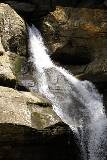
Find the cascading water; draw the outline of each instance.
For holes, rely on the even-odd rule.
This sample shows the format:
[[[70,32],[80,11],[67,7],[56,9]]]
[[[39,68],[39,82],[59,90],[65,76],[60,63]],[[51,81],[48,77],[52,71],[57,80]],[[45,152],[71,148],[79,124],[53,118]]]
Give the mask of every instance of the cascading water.
[[[65,70],[60,67],[58,67],[54,64],[52,62],[48,55],[48,51],[44,45],[43,40],[40,33],[39,32],[33,25],[31,28],[28,28],[29,34],[29,41],[30,57],[30,61],[32,61],[34,70],[33,72],[34,76],[36,79],[39,92],[44,95],[52,102],[54,110],[57,114],[62,120],[63,121],[70,126],[70,128],[74,131],[78,138],[81,147],[82,157],[85,160],[106,160],[106,146],[107,148],[106,135],[107,121],[101,97],[93,85],[93,84],[87,81],[81,81],[77,79],[72,75],[70,74]]]

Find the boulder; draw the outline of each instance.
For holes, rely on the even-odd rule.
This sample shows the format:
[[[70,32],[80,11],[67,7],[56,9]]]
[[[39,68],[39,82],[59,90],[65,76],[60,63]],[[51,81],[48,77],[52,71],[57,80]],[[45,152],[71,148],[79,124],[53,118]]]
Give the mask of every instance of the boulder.
[[[16,160],[21,160],[19,159],[26,160],[35,160],[33,159],[41,160],[56,159],[61,160],[68,159],[66,160],[71,160],[75,159],[76,160],[80,157],[79,150],[75,142],[75,137],[70,129],[66,124],[62,123],[60,119],[52,109],[52,108],[48,102],[44,99],[38,95],[30,92],[18,91],[15,90],[11,88],[1,86],[0,89],[0,144],[0,160],[6,159],[11,160],[11,159]]]
[[[8,5],[6,4],[0,3],[0,35],[2,44],[5,50],[5,51],[9,51],[20,55],[26,55],[27,51],[26,52],[27,46],[26,48],[27,44],[27,39],[26,28],[24,20]]]
[[[33,129],[29,127],[21,125],[9,124],[5,123],[7,124],[0,124],[0,160],[5,160],[3,159],[9,160],[13,159],[14,160],[40,160],[46,160],[50,159],[55,160],[66,160],[64,159],[71,160],[78,160],[80,157],[78,146],[76,144],[74,140],[74,136],[75,137],[71,131],[68,126],[63,123],[59,123],[43,130],[39,130]]]
[[[25,59],[24,55],[25,56],[27,52],[26,47],[26,42],[27,42],[26,38],[27,36],[26,32],[26,28],[24,20],[12,9],[9,5],[1,3],[0,6],[0,85],[4,86],[8,86],[14,88],[15,88],[16,84],[16,82],[18,79],[20,73],[19,73],[21,69],[21,65],[24,59]]]
[[[27,126],[38,129],[42,129],[46,127],[50,126],[59,122],[60,120],[61,119],[57,116],[48,103],[47,103],[39,98],[35,95],[33,93],[20,91],[20,92],[13,89],[12,88],[4,87],[1,86],[0,89],[0,123],[7,123],[18,124]]]

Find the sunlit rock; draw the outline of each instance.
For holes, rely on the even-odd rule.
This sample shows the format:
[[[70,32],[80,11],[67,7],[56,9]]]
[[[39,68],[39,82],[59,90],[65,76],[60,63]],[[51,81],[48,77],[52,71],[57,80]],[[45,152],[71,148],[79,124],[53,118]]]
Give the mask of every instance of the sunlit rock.
[[[1,3],[0,6],[0,35],[2,44],[5,50],[5,51],[9,51],[13,52],[17,54],[24,55],[26,55],[26,44],[27,46],[26,41],[27,43],[26,38],[27,38],[26,35],[26,28],[24,20],[15,12],[16,11],[12,9],[9,5]]]

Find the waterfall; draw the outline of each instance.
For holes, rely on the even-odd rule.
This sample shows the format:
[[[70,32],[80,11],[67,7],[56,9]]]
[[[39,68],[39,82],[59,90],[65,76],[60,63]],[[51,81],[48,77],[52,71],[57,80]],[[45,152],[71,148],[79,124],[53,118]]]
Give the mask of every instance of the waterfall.
[[[85,160],[106,160],[106,150],[107,144],[106,139],[107,121],[102,100],[102,98],[92,83],[88,81],[81,81],[77,79],[72,75],[64,69],[55,65],[53,63],[48,55],[48,51],[44,44],[42,37],[39,31],[32,25],[33,26],[28,28],[29,36],[29,40],[30,60],[33,65],[33,75],[37,82],[38,92],[44,95],[51,101],[53,105],[53,109],[62,120],[64,122],[70,126],[70,127],[77,136],[81,147],[82,157]]]

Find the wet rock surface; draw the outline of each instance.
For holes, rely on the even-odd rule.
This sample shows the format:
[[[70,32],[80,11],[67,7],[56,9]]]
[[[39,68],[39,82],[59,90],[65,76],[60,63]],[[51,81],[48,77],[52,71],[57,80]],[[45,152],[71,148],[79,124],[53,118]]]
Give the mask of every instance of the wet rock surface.
[[[106,72],[107,64],[106,60],[107,58],[106,49],[107,51],[107,36],[106,32],[107,24],[106,22],[107,18],[106,14],[107,16],[106,10],[94,9],[95,10],[82,8],[83,9],[57,7],[57,9],[53,12],[46,16],[42,22],[41,29],[44,36],[45,42],[50,50],[49,52],[52,59],[57,61],[60,64],[64,63],[63,67],[67,68],[70,71],[79,78],[82,79],[88,79],[94,82],[102,81],[102,82],[107,80]]]
[[[106,62],[107,56],[106,52],[107,50],[107,35],[106,31],[107,29],[107,16],[106,10],[94,9],[95,10],[83,8],[82,9],[78,8],[57,7],[55,11],[50,13],[45,17],[41,23],[41,30],[42,34],[44,37],[45,43],[49,49],[49,54],[52,59],[56,64],[65,68],[71,73],[81,80],[89,80],[95,84],[97,88],[103,96],[105,109],[106,108],[107,108],[106,98],[107,90],[107,84],[106,86],[107,78],[107,60]]]
[[[35,85],[32,78],[29,64],[26,65],[28,61],[27,56],[28,58],[27,49],[27,35],[25,23],[24,21],[9,5],[1,3],[0,6],[0,160],[36,160],[45,160],[52,159],[65,160],[78,159],[79,155],[79,150],[75,141],[74,140],[74,136],[70,129],[66,124],[62,123],[60,119],[53,110],[51,105],[49,101],[37,93],[31,92],[30,91],[32,87],[32,83]],[[20,83],[24,80],[26,83]],[[28,81],[32,81],[29,85]]]
[[[9,5],[1,3],[0,6],[0,73],[0,159],[3,160],[36,160],[46,160],[50,159],[55,160],[76,160],[80,159],[80,152],[76,143],[76,138],[68,126],[62,122],[52,109],[51,103],[37,93],[32,93],[31,91],[35,84],[34,80],[32,77],[32,72],[31,65],[28,64],[27,41],[27,35],[25,22]],[[40,25],[42,33],[44,36],[45,42],[51,52],[51,58],[58,61],[59,63],[66,62],[62,64],[80,79],[88,79],[94,82],[104,95],[104,101],[106,106],[107,92],[106,88],[107,74],[106,75],[107,65],[106,60],[107,56],[106,52],[107,48],[107,14],[106,10],[77,9],[57,7],[56,11],[52,12],[44,18]],[[25,67],[21,73],[21,66]]]

